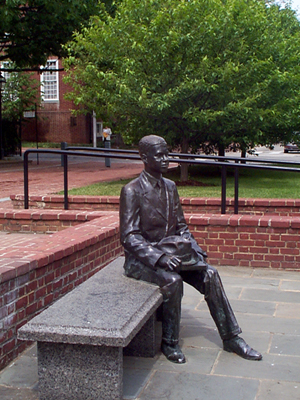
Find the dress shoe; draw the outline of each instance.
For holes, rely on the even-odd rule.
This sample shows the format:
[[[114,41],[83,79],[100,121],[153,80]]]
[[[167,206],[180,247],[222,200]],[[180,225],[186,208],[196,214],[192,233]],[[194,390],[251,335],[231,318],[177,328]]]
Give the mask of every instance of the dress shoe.
[[[166,343],[162,343],[161,349],[163,354],[164,354],[169,361],[176,363],[182,364],[186,362],[185,356],[184,355],[179,345],[178,344],[172,345]]]
[[[257,360],[257,361],[262,359],[262,355],[258,352],[250,347],[244,340],[244,339],[238,336],[235,337],[229,340],[224,340],[223,343],[223,347],[225,351],[235,353],[241,357],[248,360]]]

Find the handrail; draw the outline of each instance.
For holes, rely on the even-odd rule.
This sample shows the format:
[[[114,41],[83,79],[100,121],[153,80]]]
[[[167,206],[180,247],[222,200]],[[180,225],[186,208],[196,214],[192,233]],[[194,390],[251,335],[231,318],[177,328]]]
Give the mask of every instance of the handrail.
[[[24,208],[28,210],[29,203],[28,199],[29,195],[28,164],[28,157],[30,153],[48,154],[52,154],[63,155],[64,181],[64,209],[67,210],[68,208],[68,156],[76,156],[83,157],[81,156],[96,157],[107,157],[107,154],[87,153],[76,151],[63,150],[43,149],[29,149],[24,152]],[[140,156],[128,155],[127,156],[110,154],[109,157],[113,158],[126,159],[131,159],[140,160]]]
[[[206,159],[230,161],[236,162],[239,161],[243,163],[259,163],[284,165],[286,164],[299,165],[300,167],[300,162],[282,161],[273,159],[273,160],[267,159],[269,160],[263,159],[247,158],[227,156],[215,156],[202,154],[186,153],[170,152],[169,155],[170,157],[174,157],[198,159]],[[121,149],[103,148],[86,147],[72,146],[67,146],[64,150],[80,150],[101,152],[122,153],[127,154],[125,153],[132,154],[139,154],[138,150]]]
[[[300,166],[300,163],[279,161],[263,160],[260,159],[258,164],[256,159],[256,164],[248,164],[248,161],[253,162],[254,160],[236,157],[216,156],[210,156],[189,154],[171,153],[169,155],[170,162],[181,164],[185,163],[197,165],[215,165],[222,167],[221,180],[222,178],[221,195],[221,214],[226,214],[226,184],[227,168],[235,168],[235,186],[234,213],[238,215],[238,172],[240,168],[264,169],[291,172],[300,172],[300,168],[284,167],[279,165],[287,164]],[[77,147],[76,150],[83,149],[89,151],[77,151],[65,149],[66,150],[40,149],[29,149],[24,152],[24,208],[28,210],[29,201],[28,157],[30,153],[51,154],[61,155],[63,157],[64,179],[64,209],[68,210],[68,156],[91,157],[98,157],[102,158],[107,157],[119,159],[124,159],[140,160],[138,151],[132,150],[108,149],[104,148],[81,148]],[[260,163],[273,164],[275,163],[280,166],[264,165]],[[99,154],[100,150],[104,154]],[[93,149],[95,152],[89,152]],[[118,153],[125,153],[123,155]],[[228,162],[228,160],[233,162]]]

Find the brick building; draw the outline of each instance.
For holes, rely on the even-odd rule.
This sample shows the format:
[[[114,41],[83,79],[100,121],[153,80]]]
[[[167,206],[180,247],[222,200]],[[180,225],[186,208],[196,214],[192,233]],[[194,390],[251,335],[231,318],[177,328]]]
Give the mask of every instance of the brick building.
[[[47,64],[47,71],[43,73],[35,73],[34,78],[41,81],[41,100],[36,108],[36,112],[29,112],[24,114],[24,120],[22,124],[21,140],[44,142],[67,142],[70,144],[77,144],[92,143],[93,133],[93,128],[92,117],[90,114],[84,115],[81,114],[77,116],[72,115],[72,111],[75,107],[73,103],[64,99],[64,95],[70,88],[63,81],[65,71],[58,71],[62,66],[62,62],[55,57],[49,57]]]

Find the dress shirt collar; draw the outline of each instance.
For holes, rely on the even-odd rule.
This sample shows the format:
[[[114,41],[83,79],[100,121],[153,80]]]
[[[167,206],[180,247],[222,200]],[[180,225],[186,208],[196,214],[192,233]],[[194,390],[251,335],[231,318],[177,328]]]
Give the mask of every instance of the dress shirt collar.
[[[159,189],[162,185],[162,178],[158,179],[157,179],[153,176],[144,170],[143,169],[143,174],[144,174],[146,178],[154,188],[159,187]]]

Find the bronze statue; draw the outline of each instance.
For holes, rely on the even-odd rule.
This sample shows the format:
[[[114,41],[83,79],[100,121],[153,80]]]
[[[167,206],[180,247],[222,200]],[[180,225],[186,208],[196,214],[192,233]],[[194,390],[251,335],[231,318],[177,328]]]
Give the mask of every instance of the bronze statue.
[[[120,200],[120,223],[121,241],[125,251],[125,274],[129,277],[157,284],[160,288],[163,295],[162,316],[162,341],[161,350],[168,360],[178,363],[185,363],[185,357],[179,345],[179,332],[181,309],[181,301],[183,294],[183,281],[193,286],[204,296],[223,342],[223,349],[229,352],[233,352],[246,359],[253,360],[262,360],[262,355],[248,345],[239,335],[241,331],[226,295],[218,271],[206,262],[207,255],[199,246],[189,230],[184,217],[175,183],[170,180],[161,177],[166,172],[169,164],[167,144],[163,138],[153,135],[143,137],[139,144],[140,156],[144,164],[144,169],[140,176],[129,183],[122,188]]]

